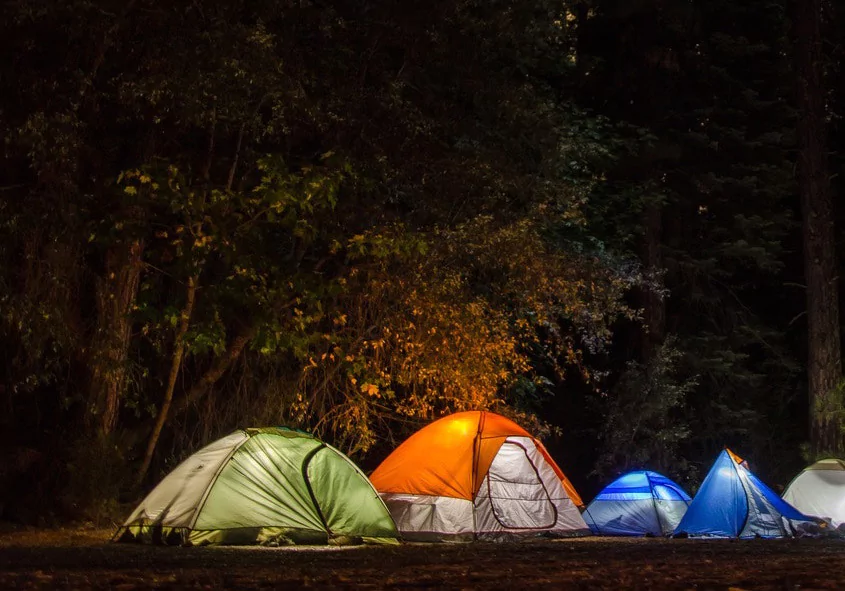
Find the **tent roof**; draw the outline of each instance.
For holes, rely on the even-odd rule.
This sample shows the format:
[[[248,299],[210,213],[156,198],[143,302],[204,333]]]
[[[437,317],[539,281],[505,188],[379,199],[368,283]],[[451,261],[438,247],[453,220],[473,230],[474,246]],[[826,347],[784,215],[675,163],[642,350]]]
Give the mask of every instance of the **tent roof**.
[[[651,471],[632,471],[621,476],[605,487],[597,496],[595,500],[634,500],[655,498],[661,500],[680,500],[688,502],[691,500],[689,496],[680,485],[659,473]]]
[[[845,461],[834,458],[829,458],[820,460],[809,466],[804,470],[828,470],[841,471],[845,470]]]
[[[723,451],[723,452],[730,456],[737,464],[743,464],[745,461],[731,450],[727,448],[726,447]]]
[[[247,434],[247,436],[252,436],[261,434],[276,435],[293,439],[301,437],[319,441],[314,435],[303,430],[285,426],[275,426],[271,427],[248,428],[242,430]]]
[[[406,493],[457,498],[473,500],[495,456],[506,439],[512,436],[531,438],[543,456],[561,480],[566,491],[573,503],[580,506],[582,502],[574,488],[540,442],[521,427],[509,419],[489,411],[467,411],[453,414],[440,419],[424,427],[411,436],[387,457],[371,476],[371,481],[380,493]]]

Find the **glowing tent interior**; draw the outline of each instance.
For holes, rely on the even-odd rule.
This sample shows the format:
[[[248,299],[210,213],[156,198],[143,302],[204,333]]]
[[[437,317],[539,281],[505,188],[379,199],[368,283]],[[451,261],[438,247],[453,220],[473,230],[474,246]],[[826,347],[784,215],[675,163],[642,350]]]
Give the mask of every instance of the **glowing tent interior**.
[[[691,500],[682,487],[670,479],[656,472],[650,471],[634,471],[623,475],[604,488],[588,506],[583,515],[592,532],[599,535],[644,536],[658,536],[671,535],[685,513]]]
[[[765,538],[792,537],[800,523],[812,520],[781,498],[754,475],[740,458],[728,450],[724,450],[719,456],[693,499],[686,513],[676,529],[675,535],[686,535],[692,537]]]
[[[540,442],[513,421],[491,412],[469,411],[447,416],[423,428],[400,445],[371,475],[371,480],[390,510],[403,538],[411,540],[461,540],[542,533],[565,535],[589,533],[579,511],[582,502],[574,488]]]
[[[150,492],[115,535],[114,540],[191,545],[218,544],[339,544],[369,542],[396,542],[397,531],[387,509],[366,477],[345,455],[307,433],[283,427],[239,430],[199,450],[179,465]]]
[[[829,521],[833,527],[838,527],[845,523],[845,461],[838,459],[829,458],[821,460],[804,469],[787,487],[782,498],[804,514],[818,517]]]

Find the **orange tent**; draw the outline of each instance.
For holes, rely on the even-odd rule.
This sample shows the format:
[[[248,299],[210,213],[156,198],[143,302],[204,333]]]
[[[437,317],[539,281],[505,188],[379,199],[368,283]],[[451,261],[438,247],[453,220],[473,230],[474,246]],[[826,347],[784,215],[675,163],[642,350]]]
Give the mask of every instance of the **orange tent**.
[[[577,508],[584,505],[575,489],[541,443],[513,421],[491,412],[469,411],[454,414],[438,420],[415,433],[390,455],[371,476],[371,480],[390,508],[403,535],[421,533],[427,539],[444,537],[453,534],[474,534],[543,530],[567,531],[587,529]],[[478,528],[480,522],[489,531]]]

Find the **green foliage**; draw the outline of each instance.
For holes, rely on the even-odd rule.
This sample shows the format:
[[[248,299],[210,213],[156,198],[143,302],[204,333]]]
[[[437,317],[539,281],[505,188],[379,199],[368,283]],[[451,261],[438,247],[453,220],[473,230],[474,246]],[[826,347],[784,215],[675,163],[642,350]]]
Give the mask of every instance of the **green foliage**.
[[[685,373],[682,363],[683,354],[675,337],[669,337],[646,365],[633,361],[628,363],[606,400],[605,423],[602,430],[602,453],[597,464],[596,473],[605,479],[633,469],[652,469],[669,474],[681,481],[695,481],[698,475],[695,468],[686,461],[681,454],[683,446],[691,434],[690,423],[685,419],[683,410],[689,403],[689,397],[698,384],[698,379]]]
[[[223,2],[201,7],[187,0],[163,5],[131,2],[112,12],[84,0],[50,8],[37,1],[16,4],[3,46],[17,56],[16,66],[0,65],[2,77],[14,90],[3,102],[8,167],[20,182],[0,196],[5,225],[0,247],[11,263],[0,276],[4,347],[17,350],[3,380],[48,398],[63,387],[73,394],[66,414],[55,415],[56,424],[100,410],[88,392],[92,376],[114,376],[106,387],[123,410],[117,428],[142,440],[146,422],[160,405],[190,284],[197,285],[171,423],[162,438],[162,457],[173,456],[237,425],[290,423],[319,431],[349,450],[362,451],[413,421],[470,406],[530,409],[523,385],[590,374],[581,349],[599,350],[609,343],[613,319],[630,314],[621,297],[640,277],[624,256],[603,252],[585,224],[584,204],[611,152],[611,124],[573,106],[554,86],[572,69],[565,7],[546,0],[508,0],[498,4],[437,2],[423,9],[387,3]],[[100,340],[118,325],[128,327],[109,349],[107,372],[98,370]],[[130,246],[141,258],[137,275],[125,274]],[[131,312],[127,322],[102,302],[119,301]],[[131,464],[138,444],[127,441],[121,450]],[[46,36],[54,40],[49,47],[29,42]]]
[[[102,451],[131,465],[160,404],[190,286],[197,285],[180,377],[159,457],[173,459],[238,425],[286,423],[313,430],[355,454],[392,442],[441,412],[493,407],[541,430],[554,427],[558,417],[538,416],[552,397],[584,395],[598,401],[607,422],[582,427],[603,434],[602,474],[647,463],[683,476],[727,442],[751,447],[755,456],[793,457],[801,432],[794,428],[801,352],[794,344],[803,299],[783,285],[801,282],[793,208],[793,115],[787,97],[783,5],[718,2],[554,2],[550,0],[438,1],[421,6],[348,0],[326,5],[305,1],[96,3],[80,0],[53,5],[27,0],[9,7],[3,54],[16,56],[0,65],[4,184],[0,197],[0,339],[2,396],[23,418],[0,422],[17,433],[55,433],[98,410],[91,385],[103,336],[120,325],[127,338],[109,357],[119,408],[117,450]],[[125,298],[131,317],[109,316],[107,303]],[[132,245],[141,260],[137,275],[125,274]]]

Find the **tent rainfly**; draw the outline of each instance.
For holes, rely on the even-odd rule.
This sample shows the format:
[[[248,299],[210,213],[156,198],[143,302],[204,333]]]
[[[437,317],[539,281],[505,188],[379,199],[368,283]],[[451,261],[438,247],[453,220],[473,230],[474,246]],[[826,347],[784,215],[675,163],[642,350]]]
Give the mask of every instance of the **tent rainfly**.
[[[115,535],[114,540],[191,545],[220,544],[345,544],[365,542],[395,542],[398,534],[387,509],[366,477],[344,454],[306,433],[286,428],[262,428],[237,431],[203,448],[182,462],[150,492]]]
[[[792,537],[795,533],[796,526],[811,520],[781,498],[754,475],[743,461],[728,450],[724,450],[717,459],[691,503],[686,513],[675,531],[675,535],[686,535],[692,537],[751,538],[758,537],[767,538]]]
[[[650,471],[634,471],[623,475],[604,488],[588,506],[583,515],[587,524],[593,533],[599,535],[638,536],[658,536],[671,535],[685,513],[691,500],[682,487],[670,479],[656,472]]]
[[[845,522],[845,461],[831,458],[821,460],[804,469],[788,486],[783,495],[783,499],[805,514],[818,517],[830,521],[831,525],[837,528]]]
[[[418,541],[467,540],[544,533],[562,535],[587,534],[588,529],[578,510],[583,503],[574,488],[540,442],[511,420],[490,412],[470,411],[447,416],[421,429],[398,447],[371,475],[371,480],[387,504],[403,538]]]

